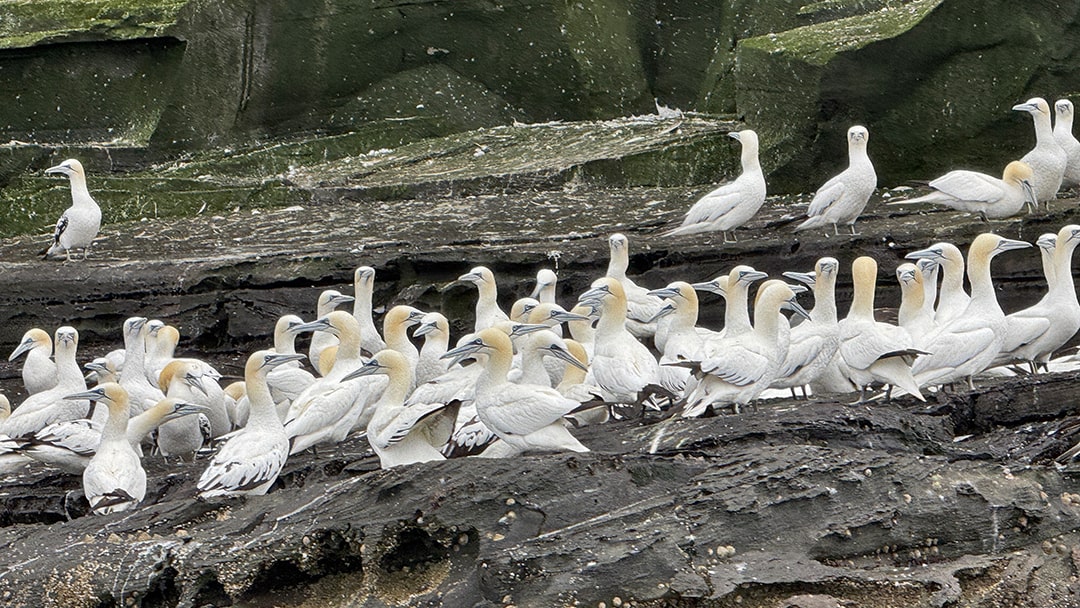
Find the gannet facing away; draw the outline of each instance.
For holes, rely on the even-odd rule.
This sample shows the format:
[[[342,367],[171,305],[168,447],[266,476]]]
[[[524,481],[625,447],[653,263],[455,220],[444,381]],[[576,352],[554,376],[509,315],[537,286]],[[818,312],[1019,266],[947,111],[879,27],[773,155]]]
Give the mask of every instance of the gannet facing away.
[[[69,178],[72,204],[61,216],[57,222],[53,236],[53,242],[45,254],[45,258],[59,256],[62,251],[70,262],[72,249],[84,249],[84,260],[89,256],[92,244],[100,229],[102,215],[101,210],[88,191],[85,174],[82,164],[77,159],[69,159],[56,166],[44,170],[46,174],[63,174]]]
[[[1021,161],[1012,161],[1006,166],[1001,179],[975,171],[959,170],[950,172],[932,181],[928,184],[935,192],[921,197],[888,203],[893,205],[927,203],[940,204],[961,211],[978,214],[984,219],[1000,219],[1015,216],[1027,205],[1033,210],[1037,205],[1033,184],[1033,172],[1030,166]]]
[[[373,301],[375,269],[369,266],[361,266],[354,271],[354,302],[353,315],[361,325],[361,346],[370,355],[386,348],[384,341],[378,332],[373,320]]]
[[[101,433],[101,441],[83,473],[83,490],[93,513],[100,515],[128,510],[134,507],[146,496],[146,474],[141,464],[141,458],[126,436],[129,419],[129,406],[127,393],[119,384],[109,383],[85,392],[68,395],[67,399],[91,399],[108,407],[108,416]]]
[[[1048,204],[1056,195],[1061,186],[1068,159],[1067,153],[1054,138],[1049,104],[1043,99],[1037,97],[1012,107],[1014,111],[1028,112],[1033,118],[1036,137],[1036,146],[1020,159],[1029,165],[1033,171],[1034,190],[1038,201]]]
[[[928,248],[906,254],[905,259],[921,260],[928,259],[937,263],[942,270],[942,279],[934,319],[938,326],[943,326],[962,314],[966,309],[970,301],[970,297],[963,287],[965,267],[963,255],[958,248],[950,243],[941,242],[935,244]]]
[[[229,436],[226,442],[214,456],[198,481],[199,496],[203,498],[238,494],[257,495],[265,494],[277,478],[289,455],[289,442],[276,411],[266,380],[266,374],[274,368],[287,362],[302,359],[302,355],[280,355],[265,349],[250,355],[245,367],[245,385],[250,403],[250,413],[247,425]]]
[[[32,328],[26,332],[16,349],[11,354],[8,360],[13,361],[26,352],[26,358],[22,371],[22,377],[27,393],[31,395],[46,390],[55,386],[57,382],[57,375],[56,366],[51,357],[53,348],[52,340],[48,333],[38,328]]]
[[[839,234],[838,225],[842,224],[850,227],[852,235],[856,234],[854,224],[865,207],[877,184],[876,172],[867,154],[868,130],[864,127],[856,125],[848,130],[849,167],[831,179],[818,189],[807,210],[808,219],[796,227],[795,232],[822,227],[831,224],[834,228],[834,233]]]
[[[1072,133],[1074,110],[1072,102],[1066,99],[1062,99],[1055,102],[1055,122],[1053,130],[1054,139],[1066,153],[1067,161],[1063,179],[1063,186],[1070,187],[1080,185],[1080,143]]]
[[[735,241],[734,230],[749,221],[758,212],[766,197],[766,183],[759,159],[759,141],[756,132],[750,129],[728,134],[742,144],[741,163],[742,173],[733,181],[710,192],[697,201],[687,213],[680,227],[665,233],[664,236],[676,236],[721,230],[724,243],[729,243],[728,232],[732,237],[731,241]]]

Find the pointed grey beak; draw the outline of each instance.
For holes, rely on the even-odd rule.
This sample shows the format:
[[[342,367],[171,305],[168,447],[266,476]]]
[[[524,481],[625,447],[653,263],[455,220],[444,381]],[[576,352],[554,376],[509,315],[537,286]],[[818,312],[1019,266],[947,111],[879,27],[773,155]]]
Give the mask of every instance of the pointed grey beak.
[[[105,397],[104,389],[100,388],[95,388],[82,392],[71,394],[62,398],[65,400],[78,400],[87,399],[93,401],[97,401]]]
[[[324,317],[314,321],[294,326],[289,329],[294,333],[299,333],[319,331],[329,331],[332,327],[328,319]]]
[[[769,274],[759,271],[745,271],[740,273],[738,281],[748,284],[767,278]]]
[[[274,354],[266,361],[265,361],[261,367],[266,367],[275,368],[283,364],[294,361],[300,361],[306,359],[306,355],[296,354]]]
[[[208,396],[207,388],[203,385],[201,376],[196,376],[190,373],[185,375],[184,379],[187,384],[201,392],[204,396]]]
[[[1037,111],[1038,107],[1034,104],[1028,103],[1021,103],[1023,104],[1018,104],[1012,107],[1012,110],[1016,111],[1033,112]]]
[[[15,350],[11,354],[8,359],[10,361],[14,360],[24,353],[28,351],[33,347],[35,343],[33,339],[27,339],[19,344]]]
[[[544,354],[550,354],[550,355],[584,371],[588,371],[588,367],[584,365],[565,348],[557,344],[552,344],[546,349]]]
[[[810,320],[810,314],[793,298],[787,301],[785,307],[807,320]]]
[[[676,306],[669,302],[660,309],[658,311],[653,317],[648,320],[647,323],[653,323],[666,316],[670,315],[676,311]]]
[[[67,166],[62,164],[48,168],[43,172],[46,174],[63,174],[69,177],[72,173],[72,170]]]
[[[509,335],[512,340],[513,339],[536,332],[549,329],[548,325],[536,324],[512,323]]]
[[[378,374],[383,367],[376,359],[371,359],[359,368],[349,373],[342,378],[342,382],[351,380],[362,377]]]
[[[692,287],[697,291],[707,292],[726,297],[726,291],[720,287],[719,283],[714,280],[706,282],[692,284]]]
[[[939,252],[933,249],[924,249],[908,253],[904,257],[907,259],[915,260],[924,259],[939,260],[944,259],[944,256]]]
[[[471,357],[486,347],[479,338],[456,348],[447,351],[440,359],[449,359],[452,365],[456,365],[462,361]]]
[[[728,135],[731,138],[741,141],[741,135],[737,132],[729,132]]]
[[[1032,185],[1029,180],[1024,179],[1020,183],[1024,196],[1025,203],[1029,204],[1033,206],[1037,206],[1037,199]]]
[[[789,284],[785,283],[796,295],[809,292],[808,286],[801,284]]]
[[[437,330],[438,327],[436,323],[421,323],[413,333],[413,337],[421,337],[429,334]]]
[[[782,275],[787,278],[804,284],[808,286],[814,286],[816,283],[816,273],[812,272],[806,273],[790,271],[782,272]]]
[[[549,316],[549,320],[557,321],[558,323],[580,321],[590,321],[588,317],[581,315],[561,310],[553,310]]]
[[[998,244],[996,248],[999,251],[1006,251],[1027,248],[1034,246],[1029,242],[1003,238]]]
[[[211,411],[211,408],[207,406],[198,404],[183,402],[179,402],[175,404],[173,411],[168,414],[164,417],[164,420],[171,420],[194,414],[207,413]]]
[[[898,280],[907,283],[915,280],[915,270],[904,270],[898,272],[897,275]]]
[[[672,298],[680,294],[678,288],[672,288],[666,287],[649,291],[648,294],[649,295],[661,298]]]

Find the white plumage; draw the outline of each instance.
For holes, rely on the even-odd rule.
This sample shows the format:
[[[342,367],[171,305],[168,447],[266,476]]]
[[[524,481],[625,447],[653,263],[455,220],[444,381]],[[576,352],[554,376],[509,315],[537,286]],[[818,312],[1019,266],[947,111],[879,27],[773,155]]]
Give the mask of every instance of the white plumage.
[[[834,234],[839,234],[838,225],[849,225],[852,235],[856,234],[854,224],[865,207],[877,184],[876,172],[867,154],[868,130],[861,126],[853,126],[848,131],[849,166],[844,171],[830,179],[818,189],[807,210],[808,219],[795,228],[797,232],[832,225],[834,229]]]
[[[60,173],[67,176],[69,180],[72,204],[59,218],[54,229],[53,241],[45,254],[45,258],[58,256],[63,252],[69,262],[71,258],[71,249],[84,249],[83,259],[88,258],[93,241],[100,229],[102,215],[101,210],[88,191],[84,168],[77,159],[69,159],[56,166],[44,170],[46,174]]]
[[[1033,182],[1035,194],[1038,201],[1047,204],[1054,199],[1061,186],[1068,159],[1067,153],[1055,139],[1051,122],[1050,106],[1043,98],[1030,98],[1026,103],[1015,105],[1012,110],[1027,112],[1033,117],[1036,140],[1035,147],[1020,159],[1031,167],[1034,173]]]
[[[69,395],[70,399],[91,399],[108,407],[108,416],[101,432],[101,439],[96,451],[87,464],[82,477],[84,493],[90,504],[92,512],[99,515],[129,510],[142,501],[146,492],[146,474],[141,464],[141,458],[126,436],[129,418],[129,405],[126,391],[119,384],[109,383],[85,392]]]
[[[960,170],[950,172],[928,183],[935,191],[925,196],[889,203],[893,205],[927,203],[939,204],[961,211],[976,213],[985,218],[996,219],[1011,217],[1019,213],[1028,205],[1032,210],[1037,206],[1036,197],[1033,187],[1033,172],[1030,166],[1021,161],[1012,161],[1005,167],[1002,179],[974,171]]]
[[[32,328],[25,333],[19,344],[9,357],[9,361],[13,361],[25,353],[26,359],[23,364],[22,377],[27,393],[32,395],[54,387],[57,383],[57,374],[56,365],[52,358],[52,340],[48,333],[38,328]]]
[[[1055,121],[1053,129],[1053,138],[1066,153],[1066,166],[1063,176],[1063,186],[1071,187],[1080,185],[1080,143],[1072,133],[1074,109],[1072,102],[1066,99],[1055,101]]]

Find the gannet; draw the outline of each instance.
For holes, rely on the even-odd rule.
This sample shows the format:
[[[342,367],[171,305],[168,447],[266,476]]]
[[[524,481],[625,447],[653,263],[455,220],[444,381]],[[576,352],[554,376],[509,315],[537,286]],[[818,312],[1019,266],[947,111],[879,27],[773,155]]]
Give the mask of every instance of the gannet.
[[[1031,167],[1034,173],[1033,180],[1034,189],[1037,200],[1048,205],[1050,201],[1056,198],[1056,193],[1060,189],[1068,159],[1067,153],[1054,138],[1049,104],[1044,99],[1036,97],[1012,107],[1013,110],[1027,112],[1033,117],[1036,137],[1035,147],[1020,159]]]
[[[478,298],[475,308],[475,314],[474,333],[486,328],[500,321],[504,321],[509,319],[508,315],[500,309],[497,300],[497,287],[494,275],[490,269],[482,266],[474,267],[470,272],[458,277],[457,281],[475,285],[478,290]]]
[[[965,267],[963,255],[957,247],[949,243],[941,242],[935,244],[928,248],[907,254],[905,258],[914,260],[929,259],[938,263],[942,270],[942,280],[937,299],[937,306],[934,317],[935,322],[940,326],[946,325],[965,311],[970,301],[970,297],[964,289],[964,275]]]
[[[910,369],[919,386],[947,384],[965,378],[971,383],[971,377],[987,368],[998,354],[1007,334],[1005,317],[997,301],[990,269],[992,259],[999,253],[1020,248],[1031,247],[1030,243],[1007,239],[991,233],[985,233],[976,237],[969,249],[967,272],[972,291],[969,305],[961,315],[945,324],[927,338],[925,343],[932,352],[919,356]]]
[[[247,399],[246,392],[246,387],[243,381],[237,381],[229,384],[223,390],[225,397],[225,405],[228,412],[232,430],[235,430],[245,425],[250,411],[250,404]]]
[[[555,297],[558,279],[556,273],[550,269],[545,268],[537,271],[536,282],[536,286],[529,296],[543,303],[556,303]]]
[[[701,361],[704,357],[703,340],[696,327],[698,316],[698,300],[696,291],[688,282],[676,281],[661,289],[649,292],[668,301],[660,313],[668,322],[659,321],[656,337],[657,347],[661,348],[660,367],[660,383],[665,388],[675,394],[682,394],[686,386],[690,373],[689,369],[668,364],[684,361]]]
[[[390,309],[384,317],[383,335],[388,349],[394,350],[405,356],[414,372],[420,356],[419,352],[408,336],[408,329],[422,322],[425,313],[411,306],[403,305],[397,305]],[[410,392],[415,388],[415,374],[409,388]]]
[[[609,249],[610,255],[609,262],[605,276],[619,281],[622,285],[626,301],[626,322],[627,328],[636,338],[651,338],[655,333],[655,322],[650,322],[664,304],[661,299],[648,295],[648,290],[639,286],[626,276],[629,265],[629,246],[627,236],[617,233],[609,236]]]
[[[923,351],[914,350],[911,336],[903,328],[876,321],[874,315],[874,306],[877,272],[877,262],[872,258],[864,256],[856,259],[852,265],[854,295],[846,318],[839,322],[840,345],[839,350],[852,381],[860,390],[860,403],[865,401],[866,388],[875,382],[898,387],[915,396],[920,400],[925,401],[912,374],[911,367],[913,359]]]
[[[560,337],[549,329],[544,329],[530,334],[526,336],[520,349],[521,357],[521,374],[514,382],[521,384],[533,384],[543,386],[554,386],[545,364],[546,360],[560,361],[562,365],[571,365],[578,366],[582,365],[569,351],[566,342]],[[584,366],[582,371],[589,371]]]
[[[460,347],[450,350],[444,356],[453,360],[468,357],[475,357],[483,367],[475,388],[475,406],[480,420],[504,442],[510,451],[519,453],[534,450],[566,450],[585,452],[589,450],[568,432],[563,417],[579,405],[577,401],[566,398],[550,387],[510,383],[507,378],[513,355],[511,339],[499,328],[488,328],[477,333],[475,338]]]
[[[325,290],[320,294],[317,304],[317,318],[323,318],[342,305],[354,301],[353,297],[344,295],[335,290]],[[337,338],[329,333],[321,331],[315,331],[311,337],[308,354],[310,363],[318,369],[319,356],[325,348],[337,344]]]
[[[784,272],[784,276],[797,280],[814,288],[814,307],[810,312],[809,320],[791,327],[787,353],[775,379],[770,385],[774,388],[789,388],[804,387],[804,397],[806,386],[817,381],[835,359],[839,348],[839,330],[835,300],[835,285],[840,263],[834,258],[827,257],[817,260],[813,273]]]
[[[591,369],[596,384],[604,390],[609,401],[624,403],[637,403],[645,387],[660,384],[659,364],[650,351],[629,332],[626,324],[627,302],[622,283],[613,277],[603,277],[593,282],[592,288],[580,296],[580,302],[596,307],[600,315],[597,325]]]
[[[196,452],[202,448],[205,440],[213,437],[212,425],[207,417],[204,425],[198,416],[182,418],[161,424],[158,429],[156,440],[159,452],[166,458],[174,455],[186,463],[194,460]],[[164,367],[160,377],[159,385],[167,397],[183,402],[199,403],[209,410],[207,395],[207,384],[211,382],[193,362],[181,360],[174,360]],[[222,401],[220,407],[225,414],[225,428],[221,435],[232,430]]]
[[[284,363],[301,359],[303,355],[281,355],[268,350],[252,353],[245,366],[245,385],[250,403],[250,415],[246,425],[229,436],[202,474],[197,484],[200,498],[239,494],[258,495],[265,494],[277,478],[288,457],[290,444],[274,406],[266,380],[266,372]],[[345,314],[355,322],[350,314]]]
[[[1074,250],[1080,241],[1080,225],[1067,225],[1059,230],[1053,252],[1053,269],[1047,275],[1049,288],[1047,294],[1034,305],[1006,316],[1007,334],[995,363],[1022,361],[1029,363],[1032,372],[1036,372],[1036,364],[1048,361],[1053,352],[1065,345],[1080,329],[1080,302],[1078,302],[1071,269],[1071,262]]]
[[[147,319],[143,317],[133,317],[126,320],[123,326],[123,332],[125,348],[125,360],[120,375],[119,383],[127,392],[133,413],[137,414],[166,397],[159,387],[149,381],[145,372],[145,347],[147,331]]]
[[[76,354],[78,342],[78,333],[73,327],[65,326],[56,330],[54,338],[57,373],[57,386],[29,396],[13,411],[9,417],[0,423],[0,435],[11,437],[18,437],[36,432],[48,425],[63,420],[72,420],[85,417],[89,408],[89,403],[86,399],[71,400],[66,398],[68,395],[86,391],[85,380],[76,360]]]
[[[449,367],[447,361],[440,358],[449,348],[450,329],[448,319],[438,312],[429,312],[422,317],[419,324],[413,333],[413,337],[423,337],[424,341],[416,364],[415,381],[418,386],[446,373]]]
[[[916,266],[922,274],[923,280],[923,290],[924,294],[923,309],[925,313],[930,319],[935,319],[935,306],[937,299],[938,287],[938,278],[940,266],[937,260],[928,258],[916,259]]]
[[[1072,102],[1066,99],[1062,99],[1055,102],[1055,122],[1053,130],[1053,138],[1065,152],[1067,159],[1065,171],[1063,177],[1063,186],[1070,187],[1080,185],[1080,142],[1075,137],[1072,132],[1074,111]]]
[[[861,126],[852,126],[848,131],[849,167],[828,181],[818,189],[807,210],[808,219],[795,228],[795,232],[830,225],[834,226],[834,233],[839,235],[838,224],[849,225],[852,235],[856,234],[854,224],[865,207],[877,184],[876,172],[867,154],[868,130]]]
[[[361,344],[368,356],[386,348],[385,343],[378,332],[373,320],[373,301],[375,269],[369,266],[361,266],[354,271],[354,303],[353,314],[361,326]]]
[[[98,515],[129,510],[142,501],[146,492],[146,474],[142,466],[140,456],[127,437],[130,410],[127,393],[119,384],[109,383],[87,391],[68,395],[68,399],[90,399],[108,407],[108,416],[102,428],[100,443],[83,472],[83,490],[93,513]]]
[[[176,350],[180,337],[179,331],[174,327],[158,322],[158,326],[154,326],[154,321],[147,322],[146,353],[144,367],[148,380],[153,384],[157,384],[161,373],[165,366],[174,359]]]
[[[32,328],[26,332],[16,349],[11,354],[8,360],[13,361],[26,352],[26,358],[22,370],[22,377],[25,388],[28,394],[34,394],[56,386],[57,380],[56,365],[52,359],[52,340],[48,333],[38,328]]]
[[[522,323],[526,323],[531,313],[541,303],[533,297],[525,297],[517,299],[512,306],[508,316],[511,321]]]
[[[724,243],[728,243],[728,233],[731,232],[731,241],[735,241],[734,230],[747,222],[758,212],[766,198],[766,183],[759,159],[759,143],[757,133],[751,129],[728,134],[742,144],[741,161],[742,173],[733,181],[710,192],[697,201],[687,213],[680,227],[665,233],[665,237],[721,230]]]
[[[119,373],[115,366],[114,362],[106,357],[99,357],[83,366],[88,371],[85,377],[85,381],[100,384],[108,382],[118,382]]]
[[[568,312],[555,302],[543,302],[531,312],[528,320],[528,324],[538,324],[546,326],[558,336],[563,337],[562,324],[574,322],[592,323],[589,317]],[[561,363],[557,360],[549,357],[544,359],[544,366],[547,370],[552,386],[557,385],[564,373],[565,363]]]
[[[345,380],[376,374],[387,375],[388,383],[373,407],[374,412],[366,427],[366,437],[379,459],[382,469],[422,462],[446,459],[440,450],[450,440],[461,402],[405,405],[405,400],[414,383],[412,363],[401,353],[387,349],[379,352],[361,367],[348,375]]]
[[[1032,167],[1021,161],[1012,161],[1005,168],[1001,179],[975,171],[959,170],[950,172],[928,183],[934,192],[920,197],[888,203],[890,205],[929,203],[942,205],[961,211],[978,214],[982,219],[999,219],[1011,217],[1019,213],[1027,206],[1034,210],[1037,206]]]
[[[924,276],[915,264],[905,263],[898,266],[896,270],[896,276],[901,288],[901,302],[898,314],[898,325],[907,331],[912,338],[912,342],[915,347],[930,351],[931,345],[924,343],[925,338],[938,329],[937,325],[934,321],[932,311],[928,311],[924,306],[925,295],[924,284]]]
[[[53,242],[46,252],[45,257],[59,256],[62,251],[67,260],[71,261],[71,249],[84,249],[84,259],[88,258],[93,241],[100,229],[102,215],[101,210],[88,191],[85,173],[82,165],[77,159],[69,159],[56,166],[46,169],[44,174],[65,174],[69,179],[72,204],[61,216],[57,222],[53,236]]]
[[[295,361],[277,366],[267,374],[267,381],[277,411],[282,418],[288,410],[293,400],[316,380],[313,374],[302,367],[299,361]],[[278,319],[275,325],[274,336],[274,352],[278,354],[295,354],[295,328],[299,327],[304,324],[300,317],[293,315],[284,315]],[[230,416],[233,420],[233,425],[237,422],[234,417]],[[324,349],[323,353],[328,351]]]
[[[1043,272],[1049,286],[1055,281],[1054,256],[1054,251],[1056,247],[1057,237],[1057,233],[1044,233],[1037,239],[1035,244],[1039,248]]]
[[[692,284],[693,288],[698,291],[705,291],[722,296],[726,302],[724,327],[719,333],[718,338],[733,337],[751,330],[751,326],[748,305],[748,294],[749,286],[755,282],[767,278],[767,274],[756,270],[746,265],[737,265],[729,271],[728,275],[719,277],[710,281]],[[705,345],[707,351],[711,348],[709,339]]]
[[[566,364],[562,378],[555,388],[562,395],[583,405],[591,403],[598,405],[603,403],[603,390],[587,381],[587,370],[590,364],[586,351],[582,345],[573,339],[565,339],[566,348],[580,365]],[[606,407],[593,407],[567,415],[576,426],[604,423],[610,418],[610,409]]]
[[[695,367],[695,374],[698,379],[696,386],[688,392],[683,417],[694,417],[702,415],[714,405],[733,405],[737,408],[752,401],[774,381],[786,356],[786,346],[779,343],[779,326],[788,321],[780,313],[781,307],[786,307],[809,319],[809,315],[795,300],[795,293],[780,280],[763,283],[755,304],[753,328],[748,332],[724,339],[722,355],[689,363]]]

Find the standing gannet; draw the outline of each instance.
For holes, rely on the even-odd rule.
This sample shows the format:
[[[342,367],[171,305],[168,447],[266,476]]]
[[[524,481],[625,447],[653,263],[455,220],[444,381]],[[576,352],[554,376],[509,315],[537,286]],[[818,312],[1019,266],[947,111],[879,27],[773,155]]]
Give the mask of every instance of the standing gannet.
[[[457,282],[471,283],[478,288],[478,298],[475,308],[475,314],[474,333],[493,325],[498,322],[509,320],[508,315],[500,309],[497,300],[497,287],[494,275],[490,269],[482,266],[474,267],[470,272],[458,277]]]
[[[943,326],[964,313],[970,301],[970,297],[964,289],[964,279],[965,265],[963,255],[957,247],[949,243],[941,242],[935,244],[928,248],[909,253],[904,258],[914,260],[929,259],[938,263],[942,270],[942,280],[938,296],[934,319],[938,326]]]
[[[149,381],[145,372],[145,348],[147,332],[147,319],[143,317],[133,317],[126,320],[123,326],[123,332],[125,348],[125,359],[120,375],[119,383],[127,393],[132,411],[136,414],[140,413],[165,397],[164,393],[154,384]]]
[[[1072,102],[1066,99],[1062,99],[1055,102],[1055,122],[1053,130],[1053,138],[1065,152],[1067,159],[1065,171],[1063,177],[1063,186],[1070,187],[1080,185],[1080,142],[1075,137],[1072,132],[1074,111]]]
[[[415,463],[446,459],[440,450],[449,441],[457,418],[460,402],[415,404],[406,406],[405,401],[414,383],[412,363],[401,353],[389,349],[378,352],[372,359],[347,376],[346,380],[377,374],[387,376],[388,383],[373,407],[374,412],[366,427],[366,436],[383,469]]]
[[[577,426],[603,423],[610,419],[610,409],[606,407],[598,407],[605,404],[603,398],[603,390],[588,381],[588,370],[590,362],[586,352],[582,345],[573,339],[565,339],[566,348],[580,365],[565,364],[563,376],[555,388],[560,394],[581,404],[593,404],[598,406],[585,409],[566,416]]]
[[[642,390],[649,385],[659,385],[661,380],[658,362],[646,346],[640,342],[628,331],[626,322],[627,300],[621,281],[610,277],[603,277],[593,282],[592,288],[581,295],[580,301],[597,309],[600,315],[597,323],[591,369],[596,384],[606,392],[608,400],[623,403],[636,403],[642,396]],[[649,296],[661,302],[660,298]]]
[[[293,400],[316,380],[313,374],[302,367],[299,361],[294,361],[277,366],[267,374],[267,382],[278,412],[283,416],[287,411]],[[278,354],[296,354],[295,348],[296,328],[304,324],[302,319],[295,315],[282,315],[275,324],[274,337],[274,351]],[[230,416],[235,427],[236,421],[235,417]]]
[[[555,300],[558,279],[556,273],[550,269],[545,268],[537,271],[536,282],[536,286],[529,296],[534,298],[541,303],[556,303],[556,298]]]
[[[558,336],[563,337],[562,323],[591,323],[592,321],[589,317],[568,312],[555,302],[543,302],[530,313],[528,323],[534,325],[539,324],[547,327]],[[548,372],[550,381],[553,386],[558,384],[564,373],[565,364],[551,358],[544,358],[544,365]]]
[[[473,357],[483,366],[475,387],[474,402],[479,420],[503,441],[512,453],[519,453],[534,450],[567,450],[583,452],[590,451],[569,433],[563,417],[579,405],[578,401],[564,397],[553,388],[534,385],[512,384],[507,379],[513,356],[513,348],[509,336],[499,328],[490,328],[477,332],[476,337],[459,347],[448,351],[445,357],[455,360]]]
[[[147,323],[146,352],[144,367],[148,380],[153,384],[157,384],[162,371],[167,364],[173,360],[180,337],[179,330],[172,326],[166,325],[159,321],[152,320]]]
[[[915,396],[921,401],[925,401],[912,374],[911,366],[915,356],[923,352],[914,349],[911,337],[903,328],[876,321],[874,314],[874,304],[877,274],[877,263],[873,258],[862,256],[853,261],[852,268],[854,295],[846,318],[839,322],[840,345],[839,350],[852,381],[860,390],[860,403],[864,402],[867,387],[876,382],[898,387]]]
[[[344,295],[335,290],[325,290],[320,294],[317,304],[317,318],[323,318],[340,306],[353,301],[354,297]],[[337,344],[338,340],[332,334],[322,331],[314,331],[310,341],[308,355],[310,363],[318,370],[319,356],[327,347]]]
[[[1033,118],[1036,137],[1036,146],[1020,159],[1034,171],[1033,184],[1037,200],[1048,205],[1050,201],[1056,198],[1056,193],[1060,189],[1068,160],[1068,154],[1055,139],[1051,122],[1050,107],[1044,99],[1036,97],[1012,107],[1014,111],[1028,112]]]
[[[926,294],[924,288],[925,278],[922,272],[915,264],[905,263],[898,266],[896,270],[896,276],[901,288],[901,302],[898,314],[898,325],[907,331],[910,336],[915,347],[930,351],[931,346],[924,342],[925,338],[938,329],[933,317],[932,311],[927,310],[924,304]]]
[[[657,347],[662,349],[659,361],[660,367],[660,382],[663,387],[675,394],[682,394],[686,386],[690,373],[689,369],[669,364],[685,361],[699,361],[704,358],[703,339],[696,326],[698,315],[698,296],[693,286],[686,282],[676,281],[664,288],[651,291],[653,295],[665,299],[667,303],[660,313],[667,321],[662,320],[658,322],[658,329],[656,337]]]
[[[64,420],[72,420],[85,417],[89,407],[89,402],[83,399],[75,400],[67,399],[67,395],[86,391],[86,385],[84,377],[76,360],[78,333],[73,327],[66,326],[56,329],[54,338],[57,373],[57,386],[29,396],[8,417],[0,423],[0,434],[13,438],[33,433],[52,423]]]
[[[425,313],[411,306],[403,305],[397,305],[390,309],[384,317],[383,333],[388,349],[394,350],[405,356],[413,370],[419,361],[419,352],[408,336],[408,329],[422,322]],[[415,389],[415,375],[410,390]]]
[[[1007,336],[995,363],[1022,361],[1029,363],[1033,374],[1036,370],[1036,364],[1048,361],[1053,352],[1065,345],[1080,329],[1080,305],[1078,301],[1071,269],[1073,252],[1080,241],[1080,225],[1067,225],[1060,229],[1056,236],[1052,259],[1052,270],[1047,273],[1048,293],[1035,305],[1006,316]]]
[[[44,174],[65,174],[69,179],[72,204],[61,216],[56,224],[51,245],[45,253],[45,258],[57,256],[63,251],[67,260],[71,261],[71,249],[84,249],[84,259],[88,258],[93,241],[100,229],[102,215],[101,210],[88,191],[85,173],[82,165],[78,160],[69,159],[56,166],[46,169]]]
[[[441,358],[449,348],[450,330],[447,318],[438,312],[431,312],[424,315],[413,333],[413,337],[423,337],[424,341],[420,351],[419,358],[416,363],[415,382],[418,386],[444,374],[449,368],[448,362]]]
[[[923,310],[931,319],[935,319],[935,306],[937,298],[938,284],[938,278],[940,266],[937,260],[926,258],[916,260],[916,265],[923,277],[923,291],[924,295]]]
[[[935,191],[922,197],[887,203],[893,205],[926,203],[939,204],[961,211],[978,214],[983,220],[1008,218],[1020,213],[1026,205],[1033,210],[1038,206],[1034,189],[1034,173],[1031,167],[1022,161],[1012,161],[1005,168],[1001,179],[975,171],[961,170],[952,171],[932,181],[927,185]]]
[[[361,326],[361,345],[368,356],[386,348],[385,343],[378,332],[373,320],[373,301],[375,270],[369,266],[361,266],[354,271],[354,303],[353,314]]]
[[[809,319],[791,328],[787,353],[771,388],[790,388],[794,393],[795,387],[803,387],[806,397],[805,386],[818,381],[836,357],[840,344],[835,295],[835,285],[840,263],[834,258],[827,257],[817,260],[813,273],[784,272],[784,276],[801,282],[813,288],[815,302]]]
[[[998,354],[1007,336],[1007,325],[994,290],[991,273],[991,260],[999,253],[1020,248],[1031,247],[1031,243],[1007,239],[991,233],[985,233],[976,237],[969,249],[967,274],[971,287],[971,300],[963,313],[926,338],[925,344],[932,352],[920,356],[911,367],[911,372],[920,386],[947,384],[965,378],[973,388],[971,377],[987,368]]]
[[[766,198],[766,182],[759,160],[759,142],[757,133],[751,129],[728,134],[742,144],[741,161],[742,173],[733,181],[710,192],[697,201],[687,213],[680,227],[668,232],[663,236],[674,236],[721,230],[724,243],[735,241],[734,230],[749,221],[759,210]],[[729,231],[732,239],[728,240]]]
[[[301,359],[303,355],[281,355],[267,349],[250,355],[245,367],[245,385],[250,404],[250,414],[247,424],[241,429],[231,434],[203,472],[197,484],[200,498],[240,494],[253,495],[264,495],[277,478],[288,457],[290,443],[275,409],[265,377],[268,372],[281,364]]]
[[[750,284],[768,277],[766,273],[758,271],[747,265],[738,265],[731,269],[726,277],[719,277],[707,282],[692,284],[693,288],[698,291],[705,291],[722,296],[726,302],[724,327],[719,333],[718,338],[732,337],[750,331],[752,327],[750,321],[748,303],[748,293]],[[705,345],[707,352],[710,347],[712,340],[708,340]]]
[[[235,381],[226,386],[223,390],[225,397],[225,406],[229,416],[232,430],[237,430],[245,425],[250,411],[250,405],[247,399],[245,385],[243,381]]]
[[[93,513],[98,515],[129,510],[135,506],[144,498],[146,491],[146,474],[142,466],[140,456],[127,437],[130,410],[127,392],[119,384],[109,383],[87,391],[69,395],[67,399],[91,399],[108,408],[108,416],[102,428],[100,443],[83,472],[83,490]]]
[[[181,461],[192,462],[197,451],[203,447],[204,441],[213,438],[214,433],[208,417],[191,416],[171,421],[159,426],[156,438],[159,451],[165,458],[176,455]],[[160,376],[159,385],[168,398],[184,402],[198,403],[210,410],[207,384],[214,381],[205,376],[202,370],[192,361],[174,360],[165,366]],[[221,435],[232,430],[223,401],[218,405],[225,415],[225,428]]]
[[[787,307],[809,319],[809,315],[795,300],[795,292],[781,281],[772,280],[762,284],[755,304],[753,328],[748,332],[724,339],[723,349],[718,356],[691,363],[699,382],[687,394],[683,417],[698,417],[714,406],[725,405],[742,406],[753,400],[775,380],[786,355],[787,348],[780,343],[780,324],[789,322],[780,313],[781,307]]]
[[[868,130],[861,126],[853,126],[848,131],[849,167],[828,181],[818,189],[807,210],[808,219],[795,228],[795,232],[830,225],[834,226],[834,233],[838,235],[838,224],[849,225],[852,236],[856,234],[854,224],[865,207],[877,184],[876,172],[867,154]]]
[[[653,296],[648,296],[648,290],[639,286],[626,276],[629,265],[629,246],[627,236],[617,233],[609,236],[609,247],[610,255],[609,262],[605,276],[617,280],[621,283],[627,304],[626,319],[627,328],[636,338],[651,338],[655,333],[655,322],[650,322],[663,305],[662,300]]]
[[[26,359],[23,365],[22,374],[23,383],[28,394],[34,394],[56,386],[57,380],[56,365],[52,359],[52,353],[53,347],[52,340],[48,333],[38,328],[32,328],[26,332],[16,349],[11,354],[8,360],[13,361],[26,352]]]

